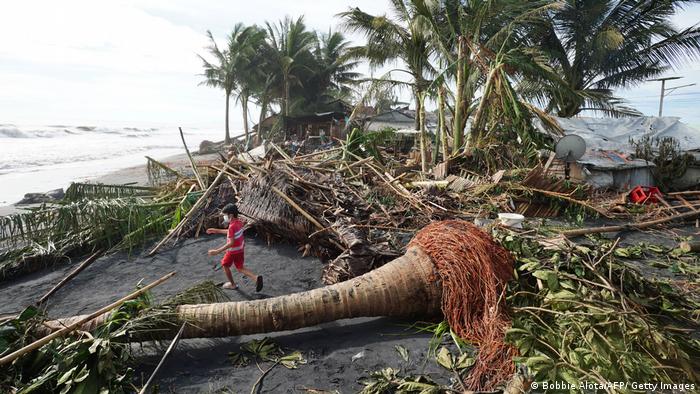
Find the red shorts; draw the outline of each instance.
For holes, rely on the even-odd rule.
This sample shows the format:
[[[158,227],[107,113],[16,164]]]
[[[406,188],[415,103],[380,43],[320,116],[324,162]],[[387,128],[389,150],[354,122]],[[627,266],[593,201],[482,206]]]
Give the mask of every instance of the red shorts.
[[[243,268],[244,264],[244,252],[233,252],[227,251],[221,261],[222,266],[229,267],[233,264],[238,269]]]

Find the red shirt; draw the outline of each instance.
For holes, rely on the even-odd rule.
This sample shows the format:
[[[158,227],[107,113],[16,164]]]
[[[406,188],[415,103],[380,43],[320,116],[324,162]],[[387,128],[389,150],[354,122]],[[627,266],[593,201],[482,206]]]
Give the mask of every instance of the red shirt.
[[[231,243],[233,240],[233,246],[227,250],[230,252],[237,253],[242,253],[244,246],[243,223],[238,219],[232,219],[229,225],[228,230],[227,239],[227,243]]]

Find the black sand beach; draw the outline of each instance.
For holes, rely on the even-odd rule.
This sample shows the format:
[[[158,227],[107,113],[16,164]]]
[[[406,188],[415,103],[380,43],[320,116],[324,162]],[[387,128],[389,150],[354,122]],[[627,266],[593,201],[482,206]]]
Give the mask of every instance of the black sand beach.
[[[433,373],[438,381],[446,373],[431,360],[425,363],[430,334],[416,334],[405,327],[412,323],[388,319],[356,319],[339,321],[311,328],[272,334],[209,340],[200,339],[182,341],[161,371],[157,384],[162,392],[248,392],[261,374],[255,364],[240,368],[233,367],[226,356],[245,342],[269,336],[285,348],[301,351],[309,363],[293,370],[278,366],[267,375],[259,392],[279,393],[298,392],[302,387],[351,393],[362,389],[357,380],[371,372],[385,367],[406,368],[413,372]],[[139,281],[150,282],[172,271],[178,271],[177,275],[154,289],[153,296],[161,300],[205,280],[224,281],[223,271],[217,268],[219,258],[206,256],[206,250],[220,245],[223,237],[206,236],[187,240],[152,257],[146,257],[147,249],[130,257],[124,252],[100,258],[51,297],[46,306],[50,317],[61,317],[89,313],[131,292]],[[322,265],[316,258],[302,258],[292,244],[277,244],[270,247],[260,240],[248,237],[246,247],[246,263],[249,268],[265,276],[265,288],[257,294],[251,282],[236,275],[240,290],[226,292],[232,300],[243,300],[275,296],[303,291],[322,286],[320,281]],[[13,313],[36,301],[74,268],[76,264],[60,264],[53,268],[0,284],[0,314]],[[137,371],[146,379],[161,357],[163,351],[137,345]],[[394,347],[399,344],[409,351],[412,360],[405,364]]]

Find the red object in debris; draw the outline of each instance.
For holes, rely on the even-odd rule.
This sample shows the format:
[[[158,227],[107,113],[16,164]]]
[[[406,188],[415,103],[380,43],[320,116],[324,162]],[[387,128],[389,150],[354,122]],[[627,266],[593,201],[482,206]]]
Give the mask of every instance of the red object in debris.
[[[649,186],[636,186],[629,194],[630,201],[637,204],[652,203],[658,203],[659,201],[656,197],[657,195],[660,196],[662,195],[660,191],[657,187]]]

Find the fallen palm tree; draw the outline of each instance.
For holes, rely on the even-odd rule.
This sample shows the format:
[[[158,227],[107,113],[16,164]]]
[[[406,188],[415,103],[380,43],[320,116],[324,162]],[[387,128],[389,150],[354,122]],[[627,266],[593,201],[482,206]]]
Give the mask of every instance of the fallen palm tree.
[[[220,337],[296,329],[345,318],[380,316],[409,317],[444,315],[455,331],[472,340],[476,346],[483,346],[475,368],[467,380],[473,389],[491,389],[508,378],[514,369],[511,359],[514,353],[513,349],[504,344],[505,331],[508,326],[508,318],[504,310],[501,295],[512,274],[512,260],[509,253],[492,241],[490,236],[468,223],[461,221],[446,221],[432,224],[423,229],[413,241],[404,255],[385,265],[362,276],[337,284],[305,292],[262,300],[194,305],[183,305],[175,308],[172,321],[159,320],[148,330],[130,333],[133,339],[142,340],[171,338],[182,322],[189,322],[183,333],[183,338]],[[55,330],[85,318],[79,316],[46,323],[45,327]],[[100,325],[108,316],[103,315],[83,325],[82,330],[89,331]]]

